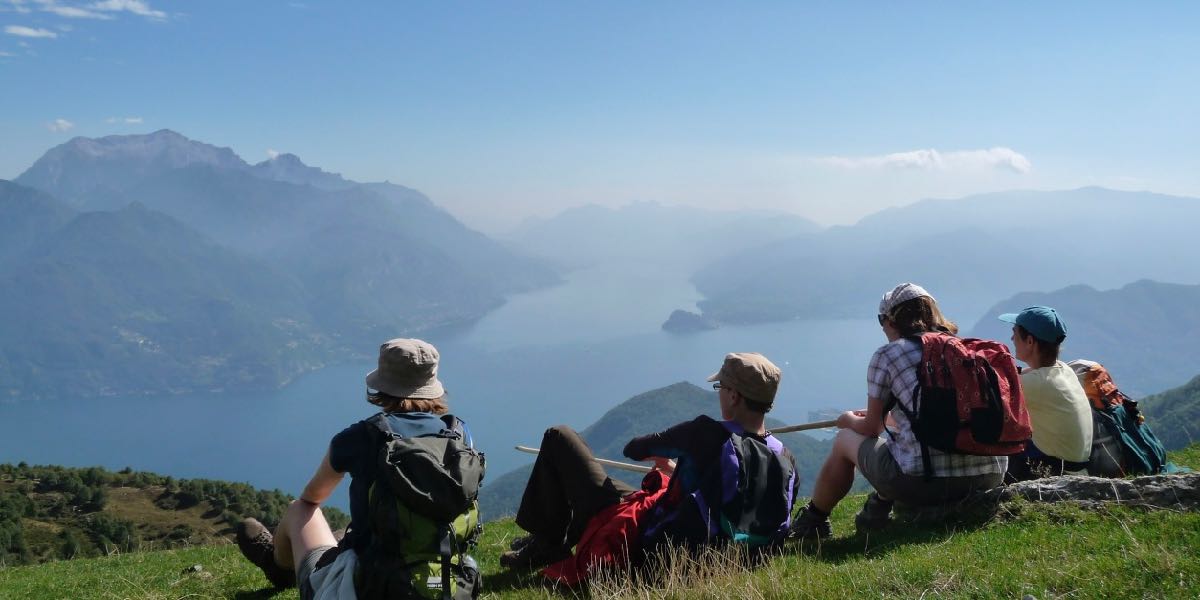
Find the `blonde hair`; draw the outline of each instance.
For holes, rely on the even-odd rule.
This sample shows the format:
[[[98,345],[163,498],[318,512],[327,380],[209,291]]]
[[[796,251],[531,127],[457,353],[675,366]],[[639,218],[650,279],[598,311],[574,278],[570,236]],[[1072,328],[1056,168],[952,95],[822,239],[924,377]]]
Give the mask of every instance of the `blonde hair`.
[[[435,399],[399,398],[382,393],[368,394],[367,401],[379,407],[385,412],[393,413],[428,412],[437,415],[443,415],[450,411],[444,395]]]
[[[926,296],[920,296],[903,302],[894,307],[887,317],[902,337],[907,337],[929,332],[941,332],[957,335],[958,331],[958,326],[943,315],[933,298]]]

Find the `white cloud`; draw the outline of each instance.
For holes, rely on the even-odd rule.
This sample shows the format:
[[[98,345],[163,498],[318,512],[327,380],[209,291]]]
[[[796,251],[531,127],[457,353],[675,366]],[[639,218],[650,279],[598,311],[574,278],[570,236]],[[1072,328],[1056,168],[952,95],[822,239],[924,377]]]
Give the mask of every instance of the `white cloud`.
[[[57,38],[59,34],[46,29],[34,28],[10,25],[5,27],[4,31],[8,34],[20,37],[35,38]]]
[[[105,120],[105,122],[109,124],[113,124],[117,122],[119,120],[115,117],[110,117]]]
[[[143,117],[124,117],[124,123],[129,124],[143,124]]]
[[[151,8],[148,3],[142,0],[104,0],[91,4],[88,8],[99,11],[114,12],[129,12],[136,15],[158,20],[163,20],[167,18],[167,12],[156,10]]]
[[[9,10],[21,14],[28,14],[32,12],[30,8],[26,6],[24,0],[9,0]],[[1,11],[6,9],[0,8]]]
[[[266,153],[269,159],[273,159],[277,158],[280,154],[280,152],[276,150],[272,149],[267,149]]]
[[[74,123],[62,118],[59,118],[47,125],[48,130],[52,132],[66,132],[74,127]]]
[[[1007,147],[996,147],[988,149],[941,152],[935,149],[925,149],[874,156],[849,157],[835,156],[818,159],[818,163],[844,169],[912,169],[946,171],[989,170],[1008,170],[1018,173],[1028,173],[1032,167],[1031,161],[1023,155]]]
[[[15,55],[11,53],[3,51],[0,51],[0,57],[14,57]]]
[[[68,18],[92,19],[109,20],[113,18],[111,16],[78,6],[73,6],[60,4],[57,0],[36,0],[42,11],[51,13]]]

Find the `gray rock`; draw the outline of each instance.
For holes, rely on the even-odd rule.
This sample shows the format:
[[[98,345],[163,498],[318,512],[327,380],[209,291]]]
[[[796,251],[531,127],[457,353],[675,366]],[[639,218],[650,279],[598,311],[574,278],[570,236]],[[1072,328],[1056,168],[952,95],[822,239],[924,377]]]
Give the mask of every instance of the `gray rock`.
[[[1005,502],[1017,499],[1033,502],[1068,502],[1087,507],[1095,507],[1105,504],[1116,504],[1149,508],[1166,508],[1180,510],[1200,510],[1200,472],[1188,474],[1143,476],[1131,479],[1115,479],[1081,476],[1060,476],[1018,483],[988,491],[982,495],[982,499],[997,502]]]

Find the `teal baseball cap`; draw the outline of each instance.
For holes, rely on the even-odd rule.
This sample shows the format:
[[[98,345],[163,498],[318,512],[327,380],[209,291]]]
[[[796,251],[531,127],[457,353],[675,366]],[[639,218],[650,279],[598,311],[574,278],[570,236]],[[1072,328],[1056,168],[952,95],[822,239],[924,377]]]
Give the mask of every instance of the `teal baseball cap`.
[[[1009,313],[998,315],[999,320],[1018,325],[1040,340],[1049,343],[1060,343],[1066,338],[1066,327],[1054,308],[1043,306],[1033,306],[1024,309],[1019,313]]]

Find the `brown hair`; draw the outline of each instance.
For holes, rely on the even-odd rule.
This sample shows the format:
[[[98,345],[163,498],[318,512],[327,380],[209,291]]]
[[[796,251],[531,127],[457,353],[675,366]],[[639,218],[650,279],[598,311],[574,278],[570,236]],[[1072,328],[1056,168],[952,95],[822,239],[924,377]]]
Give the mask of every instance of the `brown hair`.
[[[394,413],[427,412],[442,416],[450,411],[444,395],[435,399],[399,398],[379,392],[374,394],[368,393],[367,398],[369,402],[382,408],[384,412]]]
[[[1017,334],[1024,340],[1032,337],[1039,363],[1046,365],[1053,365],[1058,361],[1060,353],[1061,342],[1057,343],[1048,342],[1040,339],[1035,336],[1023,327],[1019,325],[1014,325]]]
[[[893,308],[887,317],[902,337],[913,336],[928,332],[942,332],[954,335],[958,334],[958,325],[944,317],[933,298],[926,296],[921,296],[903,302]]]

